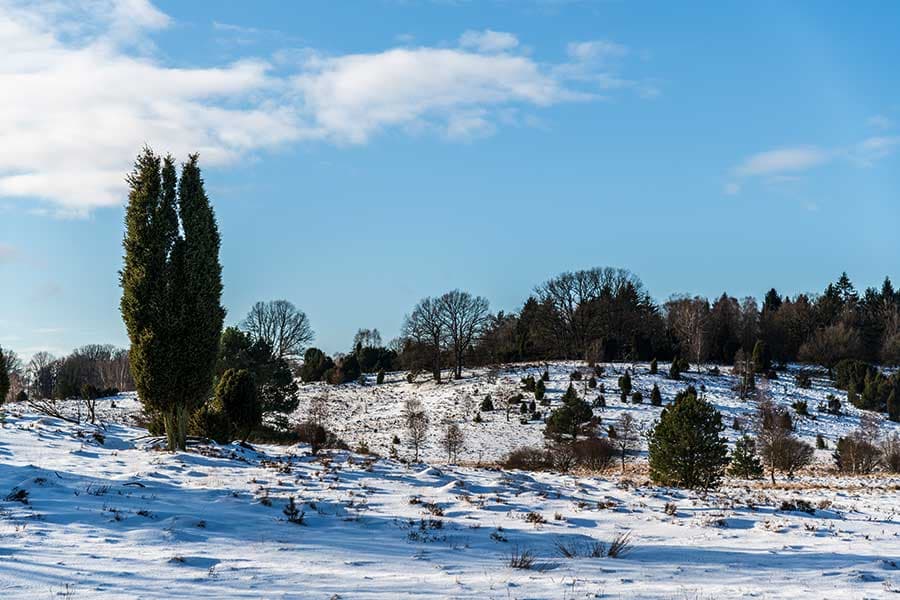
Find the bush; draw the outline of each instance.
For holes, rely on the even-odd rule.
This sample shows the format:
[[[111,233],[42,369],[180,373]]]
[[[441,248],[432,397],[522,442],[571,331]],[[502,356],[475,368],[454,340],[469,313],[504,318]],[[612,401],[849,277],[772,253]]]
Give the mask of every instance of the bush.
[[[539,379],[535,384],[534,393],[535,399],[539,401],[543,400],[544,396],[546,392],[545,384],[543,379]]]
[[[727,452],[727,440],[720,435],[724,428],[721,415],[713,406],[693,395],[686,395],[679,401],[664,409],[649,438],[649,456],[650,476],[656,483],[679,486],[691,489],[709,489],[717,486],[728,463]]]
[[[882,447],[882,461],[885,469],[890,472],[895,473],[900,473],[900,434],[895,433],[883,440]]]
[[[214,440],[220,443],[227,443],[231,441],[231,423],[220,401],[214,398],[203,405],[191,415],[189,425],[189,432],[194,435]],[[165,431],[161,416],[154,414],[154,418],[148,426],[148,431],[155,436]]]
[[[835,386],[839,389],[847,391],[853,383],[859,388],[868,376],[876,372],[875,367],[864,361],[853,359],[845,359],[838,362],[832,369],[832,375],[834,380]]]
[[[811,378],[810,374],[806,371],[800,371],[795,377],[795,382],[798,387],[805,389],[811,388]]]
[[[816,438],[816,449],[821,450],[827,449],[827,443],[824,437],[821,433],[817,433]]]
[[[591,376],[588,381],[588,387],[591,389],[596,389],[597,385],[597,380],[595,376]]]
[[[359,363],[355,355],[349,354],[338,359],[333,368],[328,371],[327,378],[328,382],[334,385],[338,385],[353,382],[358,380],[362,373]]]
[[[15,401],[19,403],[24,403],[28,401],[28,396],[27,392],[23,389],[24,390],[19,390],[15,397]]]
[[[591,419],[593,414],[590,405],[576,396],[567,400],[564,399],[565,403],[559,408],[552,412],[547,421],[545,431],[545,435],[558,439],[565,435],[571,435],[573,440],[577,438],[578,430],[581,424]]]
[[[858,430],[838,440],[833,455],[836,467],[841,473],[868,474],[874,471],[881,459],[881,449],[866,438],[866,434]]]
[[[641,392],[639,391],[635,391],[632,395],[632,403],[637,404],[641,404],[643,401],[643,396]]]
[[[654,384],[653,388],[651,392],[651,404],[654,406],[661,406],[662,404],[661,392],[660,391],[657,384]]]
[[[322,381],[327,371],[333,368],[334,364],[331,358],[324,354],[324,352],[317,348],[309,348],[304,355],[304,361],[300,371],[300,376],[302,381],[307,382]]]
[[[494,410],[494,407],[491,396],[489,393],[483,400],[480,407],[480,410],[486,412],[490,412]]]
[[[504,468],[508,469],[512,469],[536,471],[547,468],[547,457],[545,451],[539,448],[527,447],[522,447],[514,450],[509,453],[502,463]]]
[[[529,392],[534,392],[536,387],[535,380],[533,376],[530,375],[521,379],[521,384],[522,382],[523,389]]]
[[[384,383],[385,377],[385,371],[380,369],[377,373],[376,380],[376,384],[380,385]]]
[[[756,453],[756,444],[754,439],[744,434],[736,443],[732,454],[728,472],[733,477],[744,479],[758,479],[762,477],[763,473],[763,467]]]
[[[594,408],[604,408],[606,407],[606,403],[605,398],[603,394],[601,394],[593,401],[592,406]]]
[[[544,383],[549,382],[550,377],[549,375],[549,371],[545,369],[541,376],[541,381],[546,382]]]
[[[792,406],[798,415],[805,416],[809,416],[808,408],[808,404],[806,400],[798,400],[793,402],[791,406]]]
[[[632,390],[632,382],[630,374],[626,371],[618,380],[619,389],[624,397],[628,396]]]
[[[669,378],[673,380],[681,380],[681,370],[679,367],[679,363],[678,359],[674,359],[671,364],[668,375]]]
[[[616,450],[612,443],[607,438],[589,438],[575,443],[573,447],[578,465],[591,470],[604,470],[610,467],[615,460]]]
[[[839,398],[832,394],[828,394],[826,398],[826,404],[825,408],[827,413],[834,415],[838,415],[842,414],[842,406],[841,402]]]
[[[216,389],[216,399],[223,409],[228,419],[235,431],[240,432],[242,441],[246,440],[253,428],[259,425],[262,419],[262,407],[257,392],[255,378],[250,371],[243,369],[228,369],[222,376]]]
[[[578,370],[574,370],[570,375],[570,380],[575,381],[581,381],[582,379],[582,373]]]
[[[652,374],[657,374],[658,372],[658,363],[656,358],[654,358],[650,363],[650,368],[649,373]]]

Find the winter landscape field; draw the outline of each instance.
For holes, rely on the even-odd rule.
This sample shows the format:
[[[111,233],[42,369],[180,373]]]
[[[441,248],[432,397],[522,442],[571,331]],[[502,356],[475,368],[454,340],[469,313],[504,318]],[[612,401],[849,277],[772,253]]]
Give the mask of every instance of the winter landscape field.
[[[2,597],[209,598],[881,598],[900,594],[900,525],[897,497],[900,475],[843,476],[834,473],[831,450],[817,450],[814,463],[790,480],[779,475],[776,484],[730,478],[717,491],[706,493],[656,486],[648,480],[644,444],[629,457],[623,474],[617,461],[604,471],[530,472],[498,466],[505,454],[519,446],[542,444],[541,424],[507,420],[502,409],[483,413],[483,423],[473,423],[466,403],[517,386],[523,376],[549,369],[548,396],[556,406],[574,370],[588,368],[572,362],[467,371],[462,379],[438,386],[428,382],[408,384],[403,373],[390,373],[382,386],[351,384],[330,392],[328,424],[353,448],[365,441],[372,454],[326,449],[313,456],[308,446],[192,444],[187,452],[168,453],[139,426],[141,408],[132,394],[100,400],[96,427],[36,414],[25,406],[7,405],[2,428],[0,482],[2,494]],[[811,415],[797,418],[798,436],[812,443],[820,433],[829,447],[860,425],[860,411],[850,406],[840,417],[815,410],[829,393],[841,394],[823,377],[814,377],[810,389],[799,389],[787,373],[768,385],[772,399],[781,406],[807,400]],[[684,383],[648,374],[648,364],[609,364],[600,384],[613,391],[618,373],[632,369],[635,388],[647,391],[658,383],[666,405],[681,386],[693,383],[731,421],[752,416],[753,405],[733,397],[735,377],[686,374]],[[399,415],[403,397],[418,396],[434,418],[459,423],[466,439],[457,464],[448,464],[436,432],[425,441],[420,463],[410,463],[411,449],[402,441],[389,459],[392,436],[405,436]],[[606,426],[631,413],[645,430],[662,410],[649,404],[623,403],[613,394],[606,408],[594,410]],[[300,387],[301,406],[325,391],[319,384]],[[60,408],[69,418],[84,410],[73,400]],[[620,556],[603,555],[617,539],[626,543]],[[530,568],[513,568],[511,560],[532,555]],[[900,430],[900,424],[880,421],[884,436]],[[284,510],[293,497],[298,515]]]
[[[900,35],[900,2],[593,0],[0,0],[0,600],[722,600],[900,600],[900,287]]]

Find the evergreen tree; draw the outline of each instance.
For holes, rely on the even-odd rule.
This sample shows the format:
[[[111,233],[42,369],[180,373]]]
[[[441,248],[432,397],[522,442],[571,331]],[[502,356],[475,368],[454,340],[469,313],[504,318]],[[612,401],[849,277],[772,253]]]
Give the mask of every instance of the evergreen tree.
[[[718,485],[727,464],[727,440],[720,435],[724,428],[720,413],[706,401],[698,399],[695,394],[688,394],[664,409],[649,438],[649,462],[651,479],[659,484],[680,486],[692,489],[708,489]]]
[[[9,368],[7,359],[3,351],[2,347],[0,347],[0,404],[4,403],[10,387]]]
[[[657,384],[654,384],[651,393],[651,404],[654,406],[661,406],[662,404],[661,392],[660,391]]]
[[[751,436],[744,435],[736,442],[734,450],[732,454],[728,473],[733,477],[744,479],[758,479],[762,477],[764,472],[763,467],[756,453],[756,446],[755,441]]]
[[[681,380],[681,372],[679,360],[676,356],[673,360],[670,366],[669,373],[668,375],[670,379],[675,380]]]
[[[545,388],[544,378],[539,378],[535,385],[534,394],[536,400],[539,401],[543,399],[546,392],[546,386]]]
[[[195,154],[182,167],[181,182],[177,182],[173,158],[161,159],[145,147],[127,180],[130,188],[125,220],[126,231],[123,243],[125,254],[120,280],[122,290],[121,311],[131,343],[130,366],[141,401],[150,412],[159,414],[164,425],[170,450],[185,449],[189,414],[207,399],[211,390],[224,314],[221,304],[221,268],[218,257],[220,239],[213,211],[205,194]]]
[[[627,397],[631,393],[632,389],[632,382],[630,374],[626,371],[618,380],[618,384],[623,398]]]
[[[656,358],[654,358],[650,363],[650,374],[657,374],[658,372],[658,363]]]
[[[263,412],[258,396],[255,379],[250,371],[243,369],[239,370],[229,369],[223,375],[216,389],[216,400],[220,403],[230,423],[234,429],[241,437],[242,441],[248,437],[253,428],[260,424]]]
[[[589,404],[578,396],[571,383],[563,399],[563,405],[551,413],[547,421],[545,434],[552,437],[559,438],[563,435],[571,435],[573,441],[576,440],[579,426],[592,418],[593,412]]]

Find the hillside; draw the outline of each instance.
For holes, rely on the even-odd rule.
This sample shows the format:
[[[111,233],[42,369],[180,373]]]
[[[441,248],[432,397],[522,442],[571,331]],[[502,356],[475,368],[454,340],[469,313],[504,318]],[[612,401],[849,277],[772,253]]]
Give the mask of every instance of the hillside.
[[[313,457],[305,446],[196,445],[187,453],[160,452],[146,431],[130,424],[140,409],[133,395],[101,401],[105,427],[78,425],[8,405],[0,437],[0,513],[3,523],[1,593],[4,598],[385,598],[863,598],[892,597],[900,588],[900,535],[896,499],[900,476],[839,477],[828,473],[829,452],[819,451],[817,468],[778,485],[730,480],[716,493],[704,495],[652,486],[641,473],[640,458],[626,475],[532,473],[446,464],[434,428],[425,454],[430,466],[334,450]],[[397,372],[383,385],[329,387],[330,424],[352,447],[365,440],[373,452],[387,454],[397,421],[405,395],[420,396],[435,423],[466,413],[466,398],[511,388],[530,368],[515,365],[496,373],[473,371],[459,382],[410,384]],[[466,463],[496,460],[512,447],[542,443],[541,425],[508,421],[500,410],[485,414],[483,424],[465,422]],[[840,417],[816,413],[815,407],[832,389],[824,378],[802,391],[787,376],[770,384],[771,397],[783,404],[807,398],[813,418],[799,420],[798,433],[811,440],[819,432],[831,441],[857,427],[860,413],[851,407]],[[731,375],[695,380],[728,421],[748,414],[753,405],[733,399]],[[648,425],[660,411],[647,403],[622,405],[611,391],[622,365],[607,366],[605,423],[613,423],[627,411]],[[656,381],[667,401],[685,384],[645,374],[646,365],[636,365],[635,388],[646,392]],[[628,533],[632,548],[621,557],[588,557],[589,551]],[[557,402],[574,365],[553,363],[548,394]],[[536,562],[530,570],[509,567],[511,553],[533,552]],[[283,510],[293,495],[303,524],[291,523]],[[302,386],[304,401],[325,391],[319,384]],[[401,442],[400,458],[409,457],[409,449]]]

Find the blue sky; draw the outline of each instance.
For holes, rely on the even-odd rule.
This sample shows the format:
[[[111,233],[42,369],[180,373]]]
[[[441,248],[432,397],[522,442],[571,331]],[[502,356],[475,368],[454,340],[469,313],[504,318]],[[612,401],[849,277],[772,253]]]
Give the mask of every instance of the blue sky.
[[[845,269],[858,286],[879,285],[885,274],[900,280],[900,81],[897,74],[899,5],[826,2],[696,3],[539,0],[504,1],[190,2],[61,3],[50,8],[0,0],[0,46],[13,49],[0,63],[0,199],[0,344],[27,356],[43,348],[60,355],[83,343],[127,343],[118,308],[125,173],[143,142],[180,158],[197,149],[221,227],[227,321],[238,322],[255,300],[287,298],[307,312],[317,333],[317,344],[329,351],[345,350],[358,327],[378,327],[388,339],[397,334],[403,317],[420,297],[459,287],[487,297],[495,309],[516,309],[536,284],[561,271],[599,265],[621,266],[637,272],[657,300],[676,292],[761,296],[772,285],[784,293],[820,290]]]

